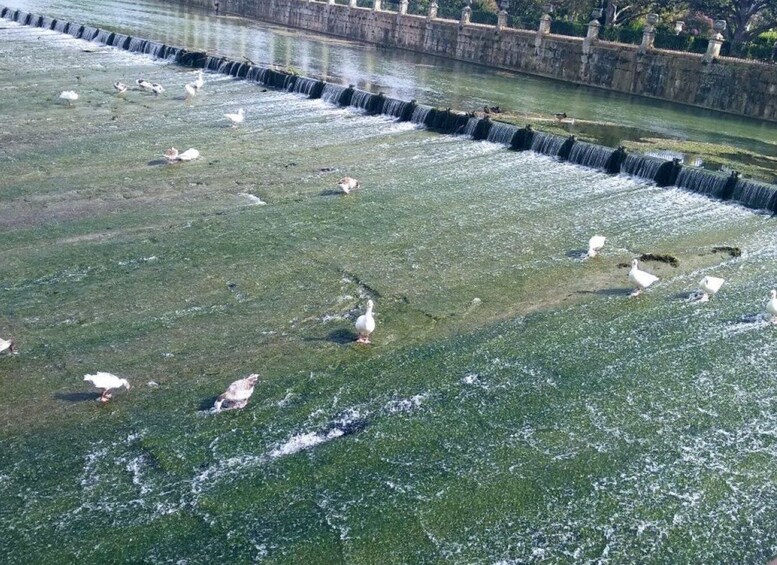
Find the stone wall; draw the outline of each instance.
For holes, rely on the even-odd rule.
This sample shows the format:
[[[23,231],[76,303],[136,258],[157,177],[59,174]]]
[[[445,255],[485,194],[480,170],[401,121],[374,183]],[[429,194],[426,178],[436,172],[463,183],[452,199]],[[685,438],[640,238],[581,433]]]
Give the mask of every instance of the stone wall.
[[[220,0],[220,11],[274,23],[382,46],[399,48],[621,92],[667,100],[777,122],[777,66],[728,58],[716,58],[712,63],[704,64],[702,55],[651,49],[643,52],[636,46],[555,35],[540,35],[536,32],[506,28],[497,33],[495,27],[476,24],[461,25],[458,21],[435,19],[308,0]],[[184,0],[185,3],[213,10],[213,0]]]

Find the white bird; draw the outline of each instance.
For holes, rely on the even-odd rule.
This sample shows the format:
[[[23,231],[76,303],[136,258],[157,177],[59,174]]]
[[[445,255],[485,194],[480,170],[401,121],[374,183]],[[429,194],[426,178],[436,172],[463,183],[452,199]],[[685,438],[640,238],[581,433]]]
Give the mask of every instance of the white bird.
[[[219,396],[214,404],[214,411],[221,411],[223,403],[227,402],[226,409],[236,409],[245,407],[254,390],[254,387],[258,379],[258,374],[252,374],[247,377],[231,383],[225,392]]]
[[[347,176],[342,178],[338,182],[338,186],[344,194],[349,194],[353,190],[360,188],[360,182],[353,178]]]
[[[364,314],[358,317],[355,323],[355,327],[358,333],[358,337],[356,341],[360,343],[370,344],[370,334],[374,331],[376,324],[373,315],[373,307],[374,305],[372,300],[368,300],[367,304],[367,308]]]
[[[205,82],[203,77],[203,73],[202,71],[198,71],[198,76],[196,80],[192,83],[193,87],[197,90],[201,89],[204,85]]]
[[[151,91],[152,89],[152,83],[144,79],[141,78],[136,80],[137,85],[138,85],[141,90],[146,90]]]
[[[172,147],[165,151],[164,155],[166,159],[170,162],[183,161],[191,161],[196,159],[200,157],[199,151],[193,148],[191,148],[181,153],[174,147]]]
[[[15,346],[13,340],[5,340],[0,337],[0,354],[7,350],[9,354],[18,354],[18,351],[16,351]]]
[[[116,81],[113,85],[114,89],[116,90],[118,94],[122,94],[126,92],[128,89],[127,85],[123,83],[120,81]]]
[[[100,399],[103,402],[107,402],[111,397],[109,390],[119,388],[123,386],[129,390],[130,386],[127,380],[106,372],[98,372],[95,374],[88,374],[84,376],[84,380],[92,383],[97,389],[104,389]]]
[[[197,91],[196,87],[192,84],[187,83],[184,88],[185,90],[185,97],[186,99],[190,99],[197,95]]]
[[[80,97],[75,91],[62,91],[58,98],[66,101],[68,105],[69,105]]]
[[[151,91],[156,95],[158,95],[164,92],[165,92],[165,90],[161,84],[155,83],[151,83],[150,88]]]
[[[726,279],[712,276],[705,276],[700,282],[700,287],[703,295],[699,298],[700,302],[705,302],[709,301],[710,297],[717,293]]]
[[[631,296],[636,296],[652,284],[659,280],[656,276],[649,273],[638,268],[638,259],[633,259],[632,263],[632,267],[628,275],[628,280],[637,288],[631,294]]]
[[[599,235],[593,235],[589,240],[587,256],[590,257],[595,257],[597,254],[603,247],[606,241],[606,237]]]
[[[771,315],[771,321],[773,324],[777,324],[777,290],[770,290],[770,298],[766,305],[766,309],[767,313]]]
[[[235,113],[228,113],[223,115],[233,123],[232,127],[237,127],[237,125],[243,122],[245,117],[245,113],[242,107]]]

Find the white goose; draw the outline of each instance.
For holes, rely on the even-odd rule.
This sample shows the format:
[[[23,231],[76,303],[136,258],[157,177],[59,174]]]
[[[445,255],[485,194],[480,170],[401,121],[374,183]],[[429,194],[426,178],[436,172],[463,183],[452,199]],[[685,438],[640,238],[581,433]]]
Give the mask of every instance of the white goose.
[[[374,304],[372,300],[368,300],[366,310],[364,314],[358,317],[355,323],[355,327],[358,333],[358,337],[356,341],[360,343],[370,344],[370,336],[376,326],[375,320],[373,316],[373,310]]]
[[[75,91],[62,91],[58,97],[66,102],[68,106],[69,106],[80,97]]]
[[[191,84],[187,83],[184,88],[185,92],[185,97],[187,100],[192,98],[196,96],[197,92],[197,90],[193,84]]]
[[[353,178],[347,176],[342,178],[338,182],[338,186],[343,193],[347,195],[353,190],[360,188],[360,182]]]
[[[772,324],[777,324],[777,290],[770,290],[770,298],[766,305],[766,311],[770,316]]]
[[[170,163],[178,161],[191,161],[196,159],[200,157],[199,151],[193,148],[191,148],[181,153],[174,147],[170,147],[172,148],[166,150],[164,154],[165,157]]]
[[[108,390],[119,388],[123,386],[129,390],[130,386],[127,380],[106,372],[98,372],[94,374],[88,374],[84,376],[84,380],[92,383],[97,389],[104,389],[99,401],[106,402],[112,397]]]
[[[205,81],[204,80],[203,73],[200,69],[200,71],[198,71],[198,76],[196,80],[192,84],[193,87],[197,90],[201,89],[204,85]]]
[[[245,120],[245,113],[242,107],[235,113],[228,113],[223,115],[232,122],[232,127],[236,127]]]
[[[699,298],[700,302],[705,302],[709,301],[710,297],[717,293],[726,279],[712,276],[705,276],[700,282],[700,287],[703,295]]]
[[[164,87],[160,84],[156,83],[151,83],[150,88],[151,91],[157,96],[165,91]]]
[[[222,406],[226,401],[227,405],[224,409],[236,409],[245,407],[254,390],[258,378],[258,374],[252,374],[247,377],[231,383],[225,392],[219,396],[214,404],[214,411],[222,411]]]
[[[120,81],[116,81],[113,85],[114,89],[116,90],[118,94],[122,94],[126,92],[128,90],[128,86],[122,82]]]
[[[599,235],[594,235],[589,240],[587,256],[592,258],[596,256],[598,252],[602,249],[606,241],[606,237]]]
[[[0,337],[0,354],[6,351],[10,354],[19,354],[15,347],[13,340],[5,340]]]
[[[151,91],[152,89],[152,83],[142,78],[136,79],[136,83],[141,90]]]
[[[628,281],[637,288],[631,294],[631,296],[637,296],[652,284],[659,280],[656,276],[649,273],[638,268],[638,259],[633,259],[632,263],[632,267],[628,275]]]

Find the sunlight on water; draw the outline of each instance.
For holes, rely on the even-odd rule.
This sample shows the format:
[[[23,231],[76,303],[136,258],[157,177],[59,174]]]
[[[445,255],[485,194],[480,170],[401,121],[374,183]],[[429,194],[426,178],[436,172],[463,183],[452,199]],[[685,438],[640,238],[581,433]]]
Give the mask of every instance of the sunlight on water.
[[[763,313],[769,289],[777,284],[777,234],[771,217],[675,188],[659,188],[624,175],[612,176],[532,152],[510,152],[501,144],[433,134],[417,126],[206,72],[203,92],[185,102],[184,85],[196,76],[190,70],[102,46],[56,34],[0,21],[4,41],[2,154],[7,173],[0,182],[0,225],[8,245],[0,276],[5,307],[0,330],[13,329],[23,354],[0,359],[5,415],[0,470],[0,524],[13,561],[66,559],[107,560],[120,539],[128,560],[298,561],[417,562],[446,559],[458,562],[763,562],[777,552],[774,467],[777,449],[772,343],[775,329]],[[86,393],[80,376],[97,365],[131,376],[133,388],[102,406]],[[212,414],[213,400],[230,381],[255,369],[263,377],[246,410]],[[661,281],[637,299],[628,298],[627,262],[643,253],[672,254],[681,265],[641,261]],[[353,346],[353,321],[374,298],[377,324],[373,346]],[[113,81],[132,83],[141,76],[165,85],[165,94],[113,93]],[[704,305],[688,298],[707,273],[727,279],[720,292]],[[161,156],[171,146],[199,149],[200,160],[166,165]],[[608,236],[600,257],[581,260],[591,234]],[[359,178],[363,187],[344,197],[335,187],[345,174]],[[234,129],[222,115],[243,107],[247,120]],[[70,108],[56,98],[65,88],[78,90],[80,99]],[[712,251],[715,246],[740,247],[741,256]]]

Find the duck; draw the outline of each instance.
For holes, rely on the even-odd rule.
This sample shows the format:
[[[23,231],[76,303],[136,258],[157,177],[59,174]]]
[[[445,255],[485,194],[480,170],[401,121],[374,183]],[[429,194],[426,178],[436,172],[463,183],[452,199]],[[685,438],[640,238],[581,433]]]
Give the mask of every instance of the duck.
[[[141,90],[146,90],[151,91],[152,89],[152,83],[142,78],[136,79],[136,83]]]
[[[228,113],[223,115],[232,122],[232,127],[235,127],[244,121],[245,115],[243,108],[241,108],[235,113]]]
[[[18,352],[15,348],[15,346],[13,339],[7,340],[0,338],[0,353],[4,353],[6,350],[10,354],[16,355]]]
[[[126,92],[128,90],[128,86],[122,82],[121,81],[117,81],[113,83],[113,87],[117,92],[118,94],[122,94]]]
[[[199,151],[193,148],[191,148],[181,153],[173,146],[165,151],[164,155],[168,162],[185,161],[191,161],[196,159],[200,157]]]
[[[151,83],[150,88],[151,91],[157,96],[165,91],[164,87],[160,84],[156,83]]]
[[[358,333],[357,343],[362,343],[367,344],[371,343],[370,338],[371,333],[374,331],[376,324],[373,315],[373,310],[374,304],[371,299],[367,301],[367,307],[365,313],[358,317],[355,323],[355,327]]]
[[[342,178],[338,182],[338,186],[343,193],[347,195],[353,190],[360,188],[360,182],[356,179],[347,176]]]
[[[593,235],[589,240],[587,256],[592,258],[596,256],[598,252],[602,249],[605,244],[606,240],[606,236],[597,235]]]
[[[559,121],[562,121],[568,117],[565,111],[562,113],[554,113],[554,117]]]
[[[217,412],[221,411],[225,401],[227,406],[223,409],[237,409],[244,408],[252,395],[259,376],[258,374],[252,374],[245,378],[237,380],[230,384],[226,391],[216,399],[213,409]]]
[[[185,92],[185,97],[186,99],[190,99],[197,95],[197,89],[193,84],[189,83],[187,83],[184,88]]]
[[[107,402],[111,397],[110,390],[119,388],[123,386],[128,390],[130,389],[130,385],[127,380],[106,372],[96,372],[98,373],[85,375],[83,380],[90,382],[98,389],[103,389],[103,392],[99,399],[102,402]]]
[[[709,301],[710,297],[717,293],[726,279],[712,276],[706,276],[699,282],[702,294],[699,300],[701,302],[705,302]]]
[[[770,298],[766,305],[766,310],[770,317],[772,324],[777,324],[777,290],[770,290]]]
[[[204,85],[204,80],[203,73],[202,71],[198,71],[198,75],[196,80],[192,84],[193,87],[197,90],[201,89]]]
[[[659,280],[656,276],[650,273],[643,271],[638,268],[638,259],[633,259],[631,269],[628,274],[628,280],[637,288],[631,294],[633,297],[638,295],[652,284]]]
[[[75,91],[62,91],[58,98],[66,101],[67,105],[70,105],[80,97]]]

